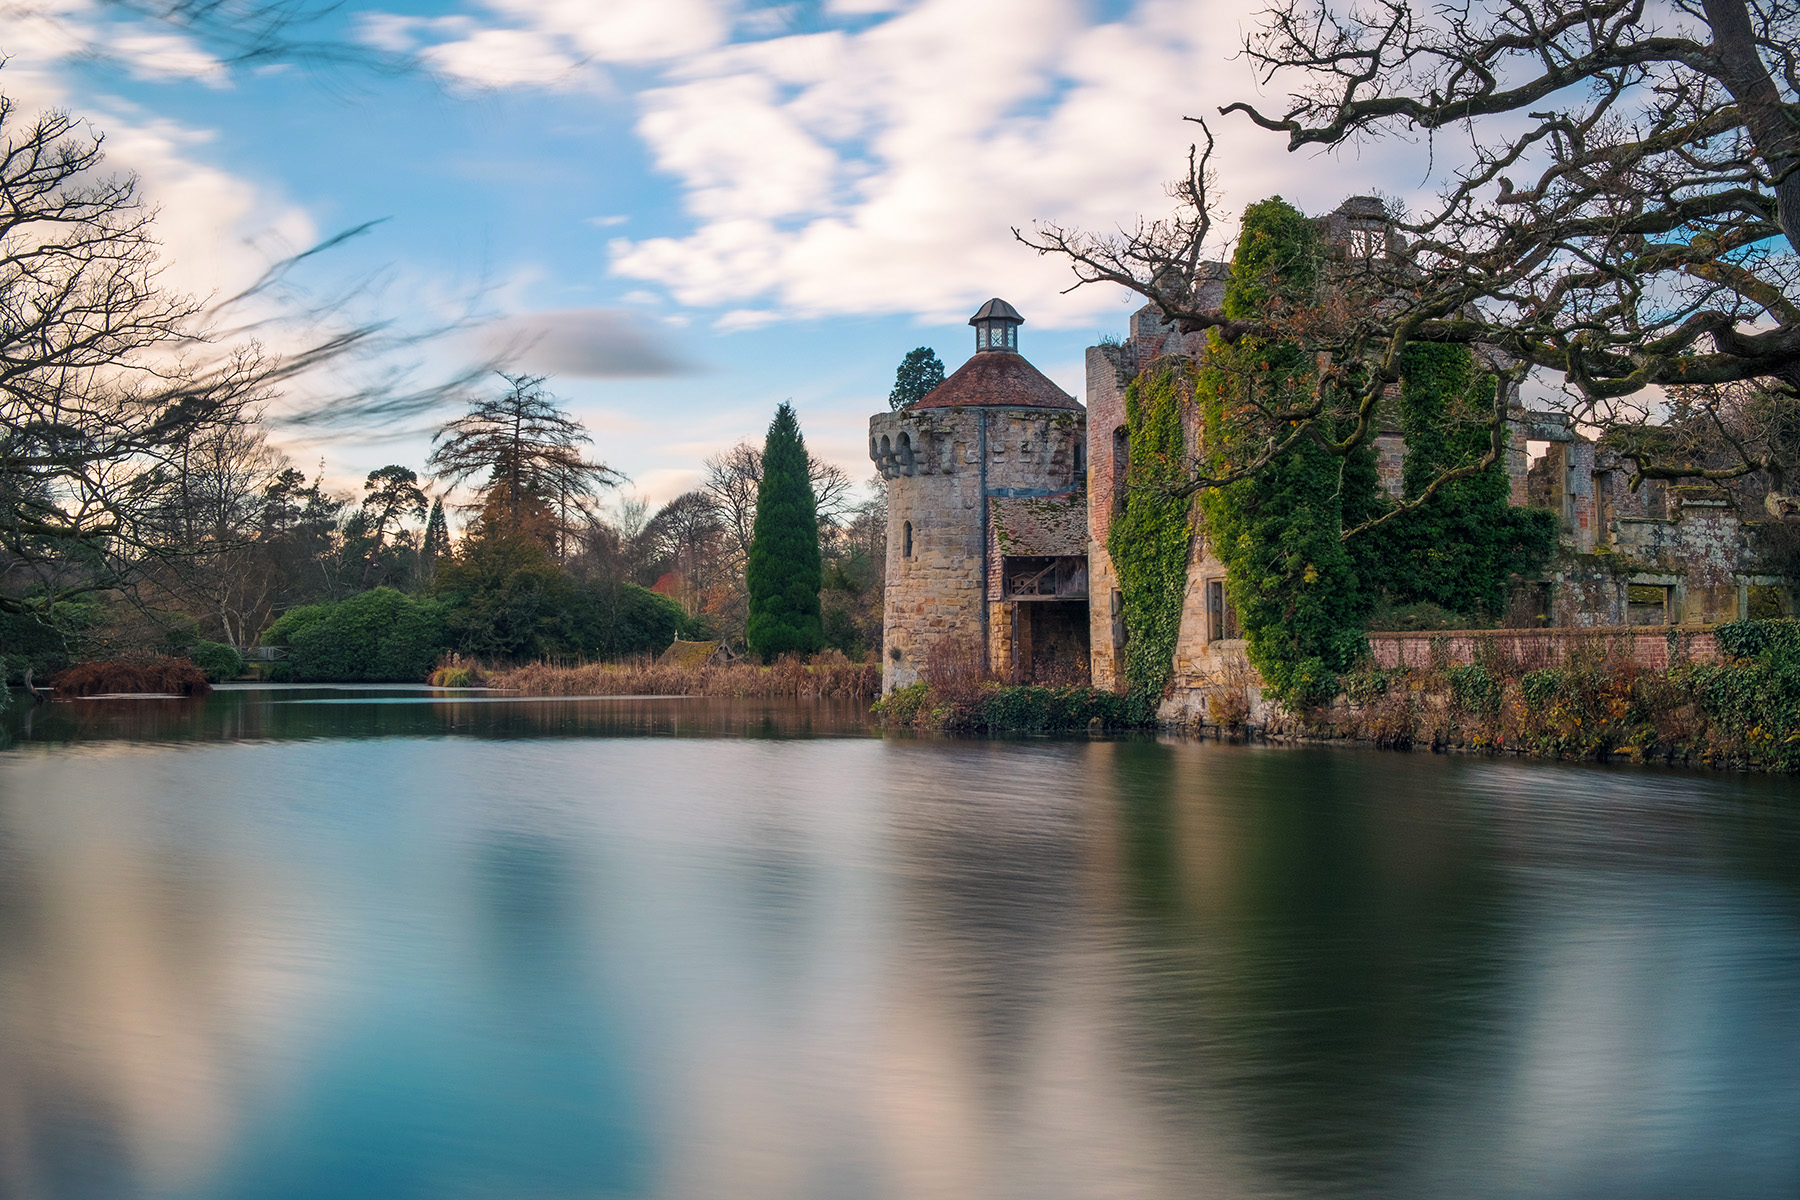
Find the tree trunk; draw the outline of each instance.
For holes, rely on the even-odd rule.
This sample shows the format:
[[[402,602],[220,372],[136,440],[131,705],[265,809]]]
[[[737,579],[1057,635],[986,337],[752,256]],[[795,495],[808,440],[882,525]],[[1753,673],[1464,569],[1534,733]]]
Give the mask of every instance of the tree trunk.
[[[1783,99],[1759,54],[1747,0],[1703,0],[1703,8],[1713,34],[1712,48],[1717,65],[1716,76],[1724,84],[1738,106],[1758,152],[1774,181],[1779,223],[1792,248],[1800,253],[1800,123]]]

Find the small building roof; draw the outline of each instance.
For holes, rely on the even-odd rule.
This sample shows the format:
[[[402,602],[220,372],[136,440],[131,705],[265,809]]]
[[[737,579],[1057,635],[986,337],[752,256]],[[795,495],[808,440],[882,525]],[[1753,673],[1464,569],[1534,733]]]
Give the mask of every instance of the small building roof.
[[[996,319],[1008,321],[1015,324],[1024,324],[1024,319],[1012,305],[1002,299],[995,297],[986,302],[969,320],[969,325],[974,325],[979,321]]]
[[[995,497],[989,502],[999,553],[1009,556],[1085,556],[1088,552],[1087,492],[1083,486],[1056,497]]]
[[[1044,408],[1079,412],[1083,410],[1079,402],[1052,382],[1018,353],[976,353],[936,388],[909,407],[919,409],[975,406]]]

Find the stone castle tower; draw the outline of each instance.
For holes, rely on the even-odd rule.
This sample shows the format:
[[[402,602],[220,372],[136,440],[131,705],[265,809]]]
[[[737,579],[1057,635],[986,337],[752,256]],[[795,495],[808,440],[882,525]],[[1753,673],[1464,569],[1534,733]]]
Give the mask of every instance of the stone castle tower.
[[[932,392],[904,409],[870,418],[870,455],[888,482],[888,536],[882,690],[913,683],[933,656],[977,658],[979,668],[1011,680],[1087,680],[1089,653],[1086,415],[1081,405],[1025,360],[1018,350],[1020,314],[998,298],[988,301],[969,321],[976,331],[976,353]]]

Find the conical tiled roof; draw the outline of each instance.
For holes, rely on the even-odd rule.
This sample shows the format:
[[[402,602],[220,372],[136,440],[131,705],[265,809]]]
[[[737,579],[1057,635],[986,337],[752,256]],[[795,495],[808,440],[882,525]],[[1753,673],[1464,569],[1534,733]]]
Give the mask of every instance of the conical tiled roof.
[[[975,354],[941,384],[911,406],[916,409],[972,406],[1023,407],[1083,411],[1080,404],[1015,352],[986,352]]]

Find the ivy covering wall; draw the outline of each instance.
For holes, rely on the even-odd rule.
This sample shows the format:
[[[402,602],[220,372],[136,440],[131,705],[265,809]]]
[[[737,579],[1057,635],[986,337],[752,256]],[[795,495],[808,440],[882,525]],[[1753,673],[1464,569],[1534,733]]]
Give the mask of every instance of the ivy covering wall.
[[[1337,692],[1338,678],[1365,653],[1364,625],[1374,597],[1341,535],[1347,518],[1358,521],[1374,506],[1377,481],[1374,456],[1366,447],[1347,457],[1332,454],[1320,440],[1305,440],[1252,478],[1205,492],[1201,503],[1212,551],[1227,566],[1227,585],[1253,665],[1269,691],[1293,708],[1325,701]],[[1204,451],[1210,473],[1221,474],[1252,459],[1262,448],[1267,414],[1310,396],[1317,385],[1315,361],[1292,343],[1247,335],[1231,345],[1214,335],[1196,389],[1206,432]],[[1310,303],[1321,250],[1314,225],[1277,196],[1247,208],[1224,299],[1225,316],[1234,319],[1266,318]]]
[[[1372,582],[1396,604],[1433,603],[1454,613],[1477,618],[1498,617],[1505,608],[1511,575],[1535,572],[1557,546],[1557,518],[1549,511],[1510,507],[1510,482],[1501,461],[1479,474],[1446,484],[1422,508],[1402,515],[1373,532],[1367,557]],[[1442,472],[1477,462],[1488,450],[1497,378],[1479,371],[1468,346],[1412,343],[1404,351],[1399,415],[1406,446],[1402,497],[1415,501]]]
[[[1128,386],[1125,403],[1130,455],[1123,511],[1113,518],[1107,545],[1123,597],[1126,631],[1125,674],[1131,692],[1153,703],[1161,698],[1172,673],[1194,529],[1192,500],[1174,493],[1188,478],[1189,467],[1184,420],[1194,389],[1194,367],[1187,359],[1169,358],[1155,361]]]

